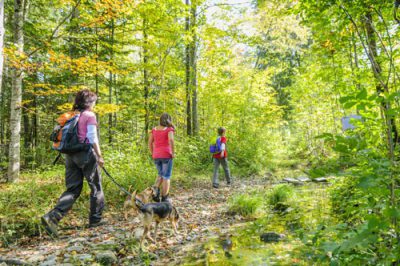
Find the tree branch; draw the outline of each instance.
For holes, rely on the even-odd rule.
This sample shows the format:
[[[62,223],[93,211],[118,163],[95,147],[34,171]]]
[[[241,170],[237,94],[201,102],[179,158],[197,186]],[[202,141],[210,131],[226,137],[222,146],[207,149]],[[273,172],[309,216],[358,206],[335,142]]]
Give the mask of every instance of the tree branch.
[[[61,21],[52,32],[52,34],[47,38],[47,42],[49,42],[58,37],[59,36],[55,37],[55,36],[60,27],[72,16],[80,4],[82,0],[78,0],[74,7],[72,9],[70,13],[65,17],[61,20]],[[27,55],[27,58],[31,57],[33,55],[37,52],[43,49],[43,47],[39,47],[37,48]]]

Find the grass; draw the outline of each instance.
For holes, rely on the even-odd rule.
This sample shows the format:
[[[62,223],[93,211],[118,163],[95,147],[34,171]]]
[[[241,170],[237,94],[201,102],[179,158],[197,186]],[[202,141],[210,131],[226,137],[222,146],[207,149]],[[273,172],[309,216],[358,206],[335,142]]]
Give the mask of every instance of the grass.
[[[283,184],[275,186],[271,191],[270,191],[266,194],[267,202],[267,203],[270,207],[272,209],[276,211],[283,211],[290,207],[290,206],[294,204],[294,200],[295,192],[293,186],[288,184]]]
[[[0,245],[5,247],[23,240],[27,238],[41,234],[40,217],[54,207],[59,197],[65,190],[64,166],[60,164],[42,171],[23,172],[19,180],[13,183],[5,184],[0,184]],[[110,173],[123,187],[140,190],[154,182],[155,176],[153,171],[144,171],[143,168],[137,169],[133,167],[129,169],[121,165],[113,165],[109,164],[107,168]],[[61,227],[66,224],[69,225],[83,224],[87,223],[89,208],[89,200],[90,190],[85,181],[81,195],[75,203],[71,212],[61,222]],[[107,208],[121,208],[126,195],[122,195],[120,191],[105,174],[102,174],[103,178],[103,186]]]
[[[261,197],[256,195],[251,196],[247,194],[240,194],[232,197],[229,201],[229,212],[242,215],[242,216],[246,217],[250,217],[255,215],[257,211],[261,206],[262,204],[262,199]]]

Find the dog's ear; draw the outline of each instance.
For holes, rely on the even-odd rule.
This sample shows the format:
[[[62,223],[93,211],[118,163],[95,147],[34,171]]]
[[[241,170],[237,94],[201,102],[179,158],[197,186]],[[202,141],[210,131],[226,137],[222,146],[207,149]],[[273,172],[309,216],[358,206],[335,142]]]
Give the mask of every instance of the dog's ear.
[[[134,190],[132,194],[132,198],[134,199],[136,197],[137,191],[138,190]]]

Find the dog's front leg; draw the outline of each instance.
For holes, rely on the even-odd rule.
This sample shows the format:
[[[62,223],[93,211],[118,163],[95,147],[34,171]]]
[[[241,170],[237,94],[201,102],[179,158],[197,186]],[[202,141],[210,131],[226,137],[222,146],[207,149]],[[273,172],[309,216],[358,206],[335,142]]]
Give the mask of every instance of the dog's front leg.
[[[154,243],[156,243],[157,235],[157,233],[159,222],[156,222],[155,226],[154,235]]]
[[[175,237],[178,233],[177,228],[177,222],[175,221],[171,221],[171,222],[174,232]]]
[[[150,233],[151,225],[148,225],[148,228],[147,226],[144,234],[145,237],[146,235],[148,239],[154,243],[155,242],[153,238],[151,236],[151,231]]]
[[[142,244],[144,239],[148,234],[149,229],[148,226],[144,226],[144,229],[143,234],[140,240],[140,250],[142,250]]]

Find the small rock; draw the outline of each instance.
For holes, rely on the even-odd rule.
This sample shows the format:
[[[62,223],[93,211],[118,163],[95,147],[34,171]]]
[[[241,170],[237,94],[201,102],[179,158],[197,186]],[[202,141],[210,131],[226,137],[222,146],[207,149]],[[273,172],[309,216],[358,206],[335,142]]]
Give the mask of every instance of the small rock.
[[[286,177],[288,178],[284,178],[283,181],[293,184],[298,185],[302,185],[300,184],[304,183],[294,178]]]
[[[76,252],[80,252],[85,248],[81,245],[77,245],[75,246],[71,246],[67,248],[66,249],[67,252],[71,252],[76,251]]]
[[[142,237],[144,232],[143,228],[138,228],[140,229],[136,229],[134,233],[134,238],[138,240],[142,238],[140,237]]]
[[[117,233],[116,232],[115,237],[119,239],[123,239],[127,236],[123,233]]]
[[[327,178],[323,177],[318,177],[320,178],[314,178],[313,181],[316,182],[327,182]]]
[[[115,254],[111,251],[107,250],[96,254],[96,261],[104,265],[111,265],[115,263],[117,263],[117,258]]]
[[[45,259],[44,255],[38,254],[40,255],[36,254],[38,255],[32,255],[28,260],[28,262],[32,263],[36,263],[40,261],[43,261]]]
[[[282,240],[285,236],[284,234],[280,234],[273,232],[268,232],[260,235],[260,240],[267,243],[274,242],[278,242]]]
[[[87,261],[92,259],[92,255],[90,254],[80,254],[76,256],[76,260],[77,259],[81,261]]]
[[[25,261],[21,260],[17,258],[10,258],[0,257],[0,261],[3,261],[0,264],[1,266],[6,265],[4,266],[11,265],[31,265],[31,264]]]
[[[80,237],[78,238],[71,239],[68,243],[70,244],[81,243],[86,243],[87,241],[87,239],[83,237]]]
[[[230,237],[229,236],[227,237],[223,240],[222,240],[221,244],[224,251],[231,251],[233,246],[233,243]]]
[[[57,263],[57,257],[54,255],[50,255],[52,256],[47,257],[45,261],[40,264],[40,266],[49,266],[56,265]]]
[[[213,249],[213,250],[210,251],[210,254],[218,254],[219,253],[218,250]]]
[[[114,245],[117,243],[113,240],[107,240],[100,243],[102,245]]]
[[[301,177],[297,177],[297,181],[298,180],[301,182],[309,182],[312,180],[308,177],[306,176],[299,176]]]

